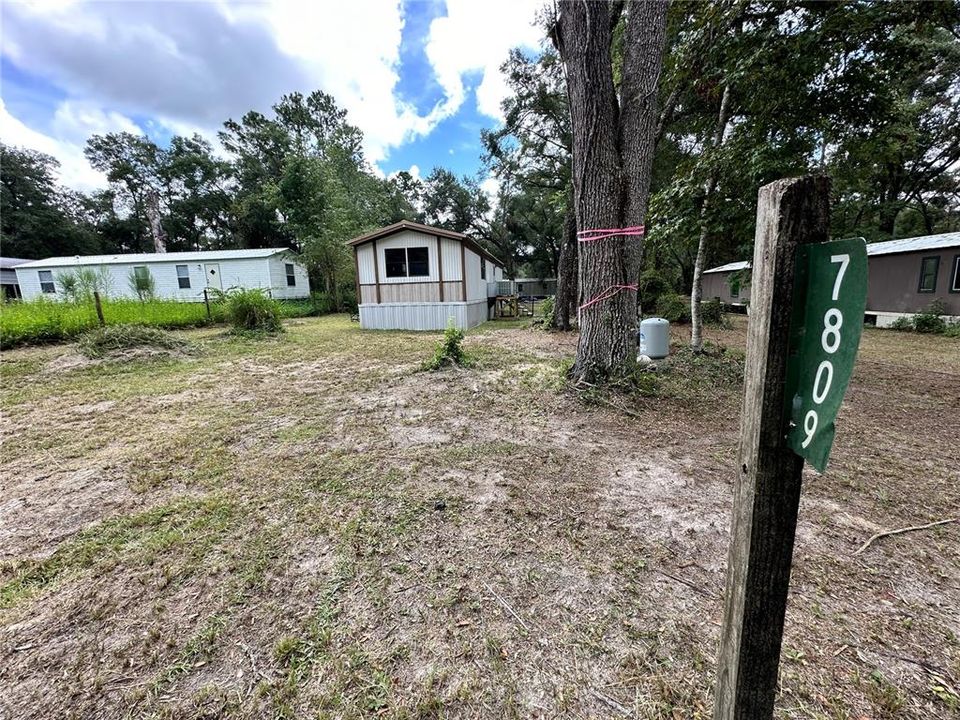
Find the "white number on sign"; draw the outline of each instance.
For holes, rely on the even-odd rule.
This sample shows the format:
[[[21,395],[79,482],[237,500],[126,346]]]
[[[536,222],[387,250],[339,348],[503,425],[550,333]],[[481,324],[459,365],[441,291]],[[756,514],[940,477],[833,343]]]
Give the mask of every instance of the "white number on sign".
[[[843,319],[842,313],[836,308],[831,308],[824,314],[824,328],[821,339],[821,343],[825,352],[832,354],[838,349],[840,342],[840,328],[842,327]]]
[[[801,446],[805,448],[809,445],[818,426],[818,413],[814,410],[810,410],[806,415],[804,421],[804,426],[805,438]]]
[[[835,282],[832,295],[832,300],[834,301],[838,300],[840,288],[845,272],[849,264],[850,260],[849,254],[844,254],[840,255],[835,255],[831,256],[831,263],[840,263],[840,267]]]
[[[830,356],[838,350],[841,342],[841,330],[843,323],[843,314],[838,308],[831,308],[824,314],[821,347]],[[812,395],[813,402],[818,406],[825,401],[832,385],[834,370],[832,362],[826,358],[819,365],[813,382]],[[850,261],[850,254],[831,255],[831,264],[838,262],[839,266],[832,293],[832,301],[838,301],[844,276]],[[812,441],[819,424],[819,417],[816,410],[812,409],[807,412],[803,422],[805,437],[801,447],[806,448]]]

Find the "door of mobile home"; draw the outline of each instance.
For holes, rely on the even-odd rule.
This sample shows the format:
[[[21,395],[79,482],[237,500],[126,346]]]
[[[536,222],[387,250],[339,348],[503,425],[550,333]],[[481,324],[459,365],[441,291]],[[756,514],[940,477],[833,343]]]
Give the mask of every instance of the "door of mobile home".
[[[220,268],[219,264],[213,263],[209,263],[205,265],[206,275],[206,284],[208,288],[212,288],[222,290],[222,281],[220,273]]]

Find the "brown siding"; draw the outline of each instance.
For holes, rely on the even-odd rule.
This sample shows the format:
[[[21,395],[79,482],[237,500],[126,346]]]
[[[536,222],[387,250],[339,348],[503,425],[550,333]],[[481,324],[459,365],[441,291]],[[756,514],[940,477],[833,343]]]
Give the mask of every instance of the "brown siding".
[[[938,299],[944,303],[946,315],[960,315],[960,293],[950,292],[951,274],[955,255],[960,254],[960,248],[954,248],[875,256],[869,258],[869,283],[867,303],[867,311],[915,313],[925,309],[933,300]],[[935,293],[918,293],[922,258],[935,256],[940,257]]]
[[[382,303],[415,302],[439,302],[439,283],[433,282],[417,282],[413,283],[382,283],[380,287]]]
[[[750,285],[742,283],[737,297],[733,297],[730,291],[729,279],[732,273],[730,272],[705,273],[702,277],[702,299],[706,301],[718,298],[723,302],[729,304],[739,304],[749,301],[750,295]]]
[[[465,300],[462,293],[462,281],[446,281],[443,283],[444,291],[444,297],[447,302],[461,302]]]
[[[377,291],[376,285],[372,284],[366,284],[364,285],[360,285],[360,298],[359,302],[363,304],[373,304],[377,302],[376,289]]]

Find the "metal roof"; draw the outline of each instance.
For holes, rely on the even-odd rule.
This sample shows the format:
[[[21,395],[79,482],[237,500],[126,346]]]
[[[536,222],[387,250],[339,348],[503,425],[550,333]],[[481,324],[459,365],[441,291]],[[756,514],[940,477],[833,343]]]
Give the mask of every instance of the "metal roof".
[[[739,262],[735,262],[709,269],[704,271],[704,274],[723,272],[732,272],[747,269],[751,266],[749,261],[741,261]]]
[[[0,269],[11,269],[19,265],[26,263],[31,262],[30,260],[18,258],[6,257],[0,257]]]
[[[868,256],[924,251],[955,247],[960,247],[960,232],[952,232],[911,238],[899,239],[874,243],[868,243],[866,247]],[[705,270],[704,274],[710,273],[731,272],[750,268],[750,261],[739,261]]]
[[[177,262],[181,263],[228,260],[266,258],[279,253],[294,252],[286,248],[257,248],[255,249],[242,249],[184,252],[154,253],[137,253],[105,255],[53,257],[35,261],[30,261],[18,266],[18,269],[51,267],[151,263],[160,262]]]

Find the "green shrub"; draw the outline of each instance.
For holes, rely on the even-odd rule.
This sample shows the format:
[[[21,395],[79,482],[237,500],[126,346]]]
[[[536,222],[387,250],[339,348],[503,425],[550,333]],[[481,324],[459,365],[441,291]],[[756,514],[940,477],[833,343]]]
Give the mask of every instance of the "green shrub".
[[[451,318],[443,336],[436,346],[433,357],[425,365],[425,369],[433,371],[448,366],[465,366],[469,364],[469,359],[462,346],[464,332],[455,326]]]
[[[952,324],[948,325],[944,331],[944,336],[951,338],[960,338],[960,321]]]
[[[656,315],[674,323],[678,323],[682,324],[690,322],[690,297],[671,293],[663,295],[656,301]]]
[[[663,295],[671,293],[672,289],[669,282],[655,269],[648,269],[640,275],[638,286],[641,308],[643,312],[651,312],[657,305],[659,298]]]
[[[545,328],[551,327],[555,308],[555,299],[553,296],[549,296],[539,303],[539,320]]]
[[[944,312],[944,305],[942,301],[938,299],[930,303],[928,307],[913,317],[913,326],[916,331],[922,333],[930,333],[941,334],[945,332],[947,328],[947,324],[942,316]]]
[[[913,331],[913,323],[911,318],[905,317],[899,317],[892,321],[888,328],[895,331],[899,331],[908,332]]]
[[[274,333],[283,332],[283,327],[281,322],[282,310],[281,305],[259,289],[235,289],[225,293],[226,316],[236,332]]]
[[[723,308],[723,304],[719,299],[715,298],[701,303],[701,315],[703,324],[708,325],[718,326],[722,325],[724,321]]]
[[[155,294],[155,281],[148,267],[142,266],[132,268],[128,276],[128,283],[130,288],[142,302],[153,299]]]
[[[189,343],[162,329],[138,325],[115,325],[104,327],[99,327],[81,334],[78,344],[80,352],[88,358],[99,358],[129,350],[143,349],[188,352],[194,348]]]

